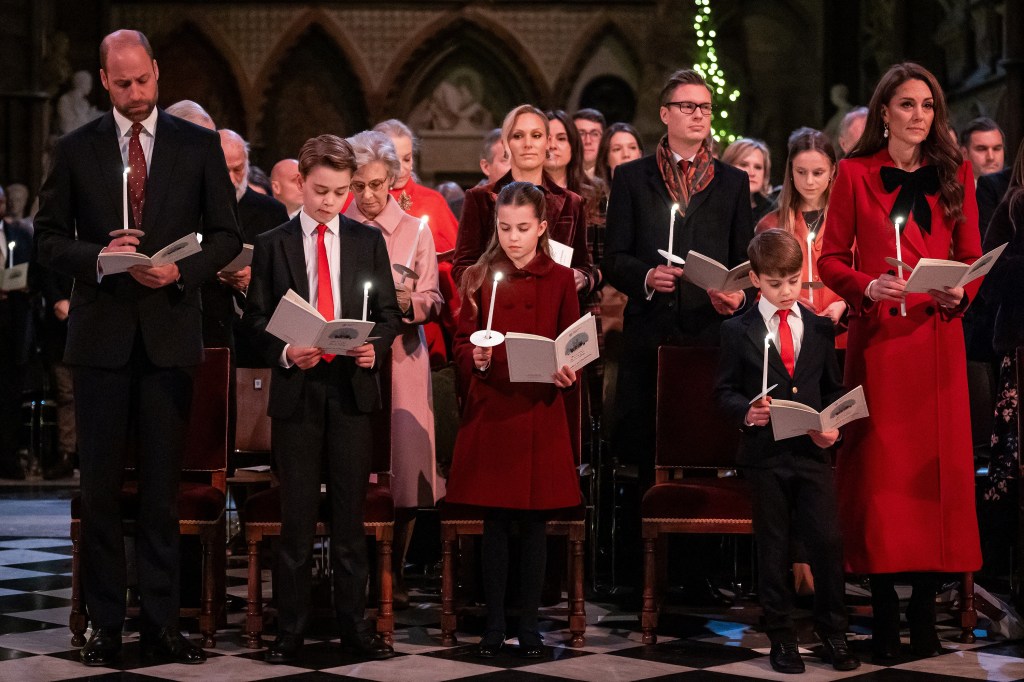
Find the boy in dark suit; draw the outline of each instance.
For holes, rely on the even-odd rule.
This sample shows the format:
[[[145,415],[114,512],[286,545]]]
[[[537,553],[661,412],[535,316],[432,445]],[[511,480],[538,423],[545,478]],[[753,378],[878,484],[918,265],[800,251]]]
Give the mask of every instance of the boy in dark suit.
[[[860,665],[846,641],[847,614],[844,605],[844,573],[829,449],[839,437],[838,430],[775,441],[769,423],[771,397],[797,401],[819,410],[845,393],[834,347],[834,330],[831,321],[797,304],[803,277],[803,254],[800,242],[788,232],[776,228],[757,235],[748,246],[752,284],[762,292],[758,304],[739,317],[722,323],[720,372],[715,392],[718,403],[744,433],[736,460],[753,488],[753,519],[760,571],[759,592],[771,644],[770,663],[777,672],[799,673],[804,671],[792,622],[793,590],[789,575],[791,524],[796,524],[811,560],[816,589],[814,607],[816,630],[823,643],[822,657],[838,670],[853,670]],[[777,385],[767,396],[750,403],[761,391],[765,336],[772,335],[767,386]]]
[[[291,221],[256,237],[244,322],[269,366],[274,367],[268,413],[272,420],[272,447],[281,483],[282,532],[279,551],[276,596],[279,610],[279,634],[264,658],[269,663],[288,663],[297,659],[309,618],[313,542],[318,510],[322,460],[327,463],[334,598],[342,646],[365,658],[381,659],[393,656],[393,649],[372,633],[372,624],[364,618],[368,569],[362,517],[374,445],[370,413],[381,408],[377,371],[397,334],[402,313],[398,306],[386,246],[380,231],[340,216],[356,164],[351,145],[334,135],[324,135],[308,140],[298,156],[304,207]],[[327,319],[358,318],[362,309],[365,282],[370,282],[369,318],[376,322],[370,341],[342,356],[325,355],[320,348],[297,348],[264,331],[279,301],[291,289],[309,301]]]

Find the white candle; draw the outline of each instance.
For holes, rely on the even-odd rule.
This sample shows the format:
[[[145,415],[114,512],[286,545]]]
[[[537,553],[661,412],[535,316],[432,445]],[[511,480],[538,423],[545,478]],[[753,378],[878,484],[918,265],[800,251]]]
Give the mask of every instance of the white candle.
[[[813,268],[812,264],[813,258],[813,245],[815,236],[814,232],[810,232],[807,236],[807,271],[808,281],[810,285],[813,285]],[[813,307],[814,301],[814,290],[813,286],[809,286],[808,290],[809,296],[809,302]]]
[[[16,245],[17,244],[13,241],[8,242],[9,258],[9,268],[14,268],[14,250]]]
[[[369,320],[367,318],[368,312],[368,301],[369,291],[371,287],[371,282],[367,281],[364,285],[364,293],[362,315],[362,319],[364,322]]]
[[[503,276],[501,272],[495,272],[493,279],[492,290],[486,328],[486,338],[490,338],[490,334],[492,326],[493,316],[496,297],[496,291],[499,280],[501,280]]]
[[[407,269],[411,269],[417,248],[420,234],[426,226],[428,221],[428,216],[424,215],[421,219],[416,235],[408,256],[405,266]],[[405,278],[403,275],[403,282]]]
[[[674,254],[673,248],[674,238],[674,224],[679,207],[678,203],[674,203],[671,208],[670,218],[669,237],[667,251],[668,254]],[[672,259],[667,259],[667,265],[671,267],[673,263]]]
[[[768,373],[769,347],[773,336],[769,334],[765,336],[764,348],[763,363],[762,386],[762,390],[761,394],[763,398],[767,393],[768,387]]]
[[[123,230],[129,230],[129,220],[128,181],[128,176],[130,171],[130,167],[125,167],[123,173]]]
[[[896,245],[896,259],[902,264],[900,226],[905,218],[902,217],[897,217],[894,221]],[[905,300],[901,300],[901,316],[906,317],[906,305]],[[898,265],[898,275],[901,280],[903,279],[903,269],[902,265]]]

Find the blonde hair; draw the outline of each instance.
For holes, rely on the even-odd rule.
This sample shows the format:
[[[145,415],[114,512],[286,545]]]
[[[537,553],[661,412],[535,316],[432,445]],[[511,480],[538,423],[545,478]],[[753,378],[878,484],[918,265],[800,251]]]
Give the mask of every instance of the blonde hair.
[[[764,163],[764,178],[758,193],[765,197],[769,196],[772,188],[771,181],[771,165],[769,149],[764,141],[752,138],[739,138],[733,142],[726,148],[721,157],[721,161],[735,167],[750,151],[757,150],[761,152]]]

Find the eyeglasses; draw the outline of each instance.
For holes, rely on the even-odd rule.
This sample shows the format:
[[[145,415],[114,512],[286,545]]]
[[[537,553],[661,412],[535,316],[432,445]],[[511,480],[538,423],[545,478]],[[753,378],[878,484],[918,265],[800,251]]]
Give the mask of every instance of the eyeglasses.
[[[577,129],[578,135],[582,138],[600,138],[602,135],[602,131],[598,130],[583,130]]]
[[[358,182],[351,182],[350,187],[353,192],[357,194],[362,194],[368,186],[372,192],[379,192],[385,185],[387,178],[383,179],[377,179],[373,180],[368,183]]]
[[[683,115],[692,115],[698,107],[704,116],[709,116],[712,114],[712,106],[711,102],[698,104],[698,103],[686,101],[678,101],[674,102],[666,102],[661,106],[670,107],[676,107]]]

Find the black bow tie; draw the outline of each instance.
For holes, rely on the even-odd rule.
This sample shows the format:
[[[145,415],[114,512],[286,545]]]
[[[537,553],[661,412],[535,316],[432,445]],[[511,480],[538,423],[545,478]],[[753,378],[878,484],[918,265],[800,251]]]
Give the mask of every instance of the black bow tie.
[[[901,218],[904,226],[907,219],[912,213],[919,228],[929,234],[931,227],[931,214],[926,195],[935,195],[939,190],[939,179],[936,166],[926,165],[910,173],[894,167],[881,166],[881,179],[887,194],[901,188],[889,216],[890,222],[896,222],[896,218]]]

